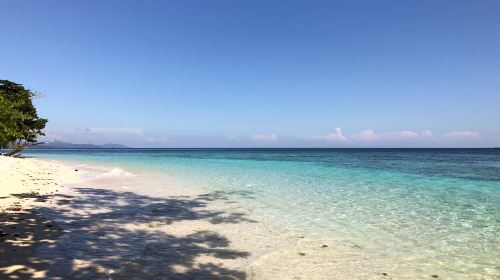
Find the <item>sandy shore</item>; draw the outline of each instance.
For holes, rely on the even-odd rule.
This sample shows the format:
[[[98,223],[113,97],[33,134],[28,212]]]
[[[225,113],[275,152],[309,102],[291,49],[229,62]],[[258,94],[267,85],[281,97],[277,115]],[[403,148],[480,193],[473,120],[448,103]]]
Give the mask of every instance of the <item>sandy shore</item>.
[[[5,176],[0,177],[2,214],[0,222],[2,226],[0,272],[0,279],[29,279],[33,278],[54,279],[352,279],[353,274],[358,279],[392,279],[387,275],[395,273],[386,265],[371,259],[368,268],[362,250],[354,245],[338,245],[335,240],[310,236],[256,216],[248,209],[241,207],[224,192],[207,193],[171,182],[153,182],[139,174],[131,174],[122,170],[75,164],[71,165],[33,159],[16,159],[0,157],[0,169]]]
[[[21,209],[27,207],[32,207],[41,201],[36,199],[36,195],[41,196],[52,194],[60,189],[62,183],[78,182],[79,178],[73,169],[64,165],[46,162],[34,159],[13,158],[0,156],[0,185],[0,211],[4,212],[10,208],[17,208]]]
[[[79,178],[72,169],[67,166],[31,159],[12,158],[1,156],[0,161],[0,210],[0,266],[0,278],[15,279],[46,278],[46,272],[51,264],[35,257],[37,247],[43,244],[53,244],[63,233],[62,229],[45,217],[36,209],[40,207],[49,207],[55,203],[50,198],[61,190],[63,183],[79,182]]]

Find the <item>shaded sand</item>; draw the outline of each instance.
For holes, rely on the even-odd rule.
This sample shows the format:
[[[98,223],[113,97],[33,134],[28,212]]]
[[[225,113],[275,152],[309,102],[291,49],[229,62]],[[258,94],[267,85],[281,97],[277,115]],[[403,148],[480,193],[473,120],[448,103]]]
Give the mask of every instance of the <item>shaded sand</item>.
[[[56,224],[42,216],[41,214],[33,210],[28,211],[12,212],[5,212],[0,215],[1,232],[0,235],[0,255],[2,256],[0,260],[0,278],[4,277],[8,279],[16,279],[45,278],[47,269],[48,270],[52,262],[35,257],[37,248],[43,244],[54,244],[59,236],[63,234],[62,230]]]
[[[9,193],[21,193],[32,189],[41,193],[23,202],[23,211],[9,211],[1,215],[2,231],[6,233],[1,242],[2,258],[0,262],[0,279],[26,279],[33,278],[56,279],[416,279],[395,270],[391,263],[371,259],[360,246],[322,237],[309,236],[262,216],[258,216],[249,209],[244,208],[229,198],[237,196],[252,197],[251,193],[206,192],[185,186],[174,180],[167,182],[154,181],[144,174],[131,174],[120,169],[71,164],[71,168],[61,164],[30,159],[9,159],[1,165],[10,168],[8,172],[18,179],[7,181]],[[54,190],[50,187],[65,178],[69,182]],[[82,180],[75,182],[75,172]],[[8,202],[15,202],[9,195]]]
[[[62,229],[35,210],[37,206],[48,205],[52,203],[50,196],[60,190],[62,182],[75,182],[79,180],[74,171],[65,166],[32,159],[11,158],[0,156],[0,206],[0,278],[24,279],[35,278],[46,278],[45,274],[51,263],[35,257],[37,247],[42,244],[53,244],[62,233]]]

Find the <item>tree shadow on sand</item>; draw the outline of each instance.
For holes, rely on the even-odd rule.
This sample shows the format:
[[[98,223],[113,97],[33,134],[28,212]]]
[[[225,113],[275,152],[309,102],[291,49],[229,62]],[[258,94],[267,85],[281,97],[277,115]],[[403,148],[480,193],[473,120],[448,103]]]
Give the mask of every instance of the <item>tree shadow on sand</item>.
[[[40,208],[28,218],[18,220],[20,213],[2,214],[2,227],[20,227],[22,232],[26,232],[26,239],[46,241],[31,243],[27,242],[23,248],[15,246],[14,241],[21,239],[10,234],[3,236],[0,244],[5,252],[16,248],[25,252],[12,260],[3,259],[0,263],[0,279],[28,279],[43,271],[45,279],[246,279],[246,272],[229,268],[222,264],[224,260],[246,258],[250,253],[231,249],[229,240],[216,232],[201,230],[180,236],[167,233],[169,227],[175,227],[176,222],[200,220],[214,224],[227,223],[256,222],[247,218],[241,213],[232,213],[208,210],[206,206],[211,201],[228,199],[226,194],[218,192],[191,198],[185,197],[163,198],[152,197],[129,192],[117,192],[105,189],[89,188],[77,188],[75,196],[59,194],[52,195],[49,199],[55,202],[58,206]],[[35,243],[41,245],[31,248]]]

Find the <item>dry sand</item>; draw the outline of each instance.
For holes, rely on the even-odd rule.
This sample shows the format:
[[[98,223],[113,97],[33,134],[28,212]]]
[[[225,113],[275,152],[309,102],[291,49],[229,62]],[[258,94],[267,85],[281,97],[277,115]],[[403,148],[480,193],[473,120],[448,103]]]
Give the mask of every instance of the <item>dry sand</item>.
[[[34,159],[14,158],[4,156],[0,156],[0,211],[5,211],[14,205],[21,205],[14,208],[32,207],[42,201],[36,199],[37,195],[42,196],[52,194],[58,190],[63,182],[69,183],[79,181],[77,174],[70,167],[54,163],[46,162]]]

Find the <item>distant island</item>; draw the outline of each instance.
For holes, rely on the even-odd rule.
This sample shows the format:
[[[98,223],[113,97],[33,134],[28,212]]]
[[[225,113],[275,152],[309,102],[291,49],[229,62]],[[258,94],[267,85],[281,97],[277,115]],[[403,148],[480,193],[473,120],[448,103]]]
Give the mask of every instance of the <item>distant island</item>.
[[[100,145],[92,144],[78,144],[61,141],[51,141],[53,142],[49,142],[37,145],[30,148],[31,149],[102,149],[125,148],[131,148],[129,147],[124,145],[112,143],[108,143]]]

